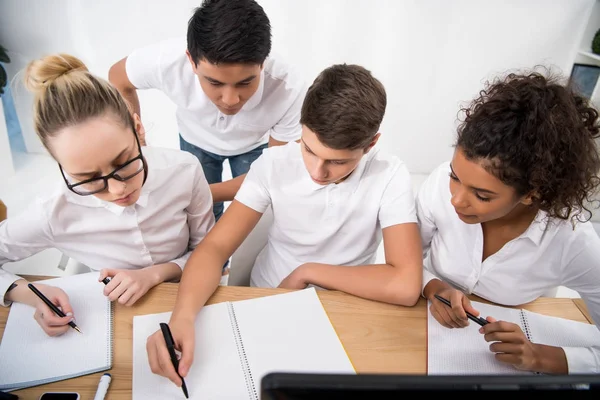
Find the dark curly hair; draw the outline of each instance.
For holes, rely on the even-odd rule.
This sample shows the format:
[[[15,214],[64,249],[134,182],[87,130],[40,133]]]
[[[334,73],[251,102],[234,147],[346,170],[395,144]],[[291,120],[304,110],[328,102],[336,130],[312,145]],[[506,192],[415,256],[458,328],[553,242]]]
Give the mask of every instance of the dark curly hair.
[[[592,197],[599,184],[600,157],[594,140],[599,137],[598,113],[587,100],[568,86],[561,84],[558,75],[545,76],[536,71],[525,74],[511,74],[488,83],[476,99],[467,107],[460,109],[465,115],[464,121],[459,125],[456,144],[470,160],[483,161],[483,167],[504,183],[514,188],[519,197],[533,192],[535,204],[549,216],[563,220],[586,221],[591,218],[590,204],[594,201]]]

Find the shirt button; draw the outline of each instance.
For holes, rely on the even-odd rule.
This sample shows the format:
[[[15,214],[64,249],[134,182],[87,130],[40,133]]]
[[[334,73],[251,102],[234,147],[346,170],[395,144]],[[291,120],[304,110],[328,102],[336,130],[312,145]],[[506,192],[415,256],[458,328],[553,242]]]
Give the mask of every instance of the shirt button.
[[[222,116],[219,118],[222,122],[224,119],[224,117]]]

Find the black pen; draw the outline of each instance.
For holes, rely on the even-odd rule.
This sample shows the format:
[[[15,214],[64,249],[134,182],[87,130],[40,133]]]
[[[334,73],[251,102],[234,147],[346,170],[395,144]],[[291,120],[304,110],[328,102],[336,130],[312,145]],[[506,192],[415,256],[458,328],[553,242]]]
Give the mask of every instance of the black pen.
[[[56,314],[60,317],[65,317],[66,315],[55,305],[36,288],[33,284],[29,283],[28,286],[34,293],[35,294]],[[82,333],[78,326],[72,321],[67,324],[69,325],[74,329],[80,333]]]
[[[105,277],[105,279],[104,277],[102,281],[106,286],[109,282],[110,284],[111,279],[108,277]]]
[[[189,398],[187,388],[184,380],[181,376],[178,371],[179,361],[175,352],[174,341],[168,324],[164,323],[160,323],[161,330],[165,340],[170,356],[173,365],[178,375],[182,381],[182,389],[184,394],[186,398]]]
[[[482,326],[483,326],[489,323],[490,322],[485,319],[480,317],[477,317],[470,313],[466,311],[465,311],[468,318]],[[436,294],[435,293],[434,297],[449,307],[452,307],[450,301]]]

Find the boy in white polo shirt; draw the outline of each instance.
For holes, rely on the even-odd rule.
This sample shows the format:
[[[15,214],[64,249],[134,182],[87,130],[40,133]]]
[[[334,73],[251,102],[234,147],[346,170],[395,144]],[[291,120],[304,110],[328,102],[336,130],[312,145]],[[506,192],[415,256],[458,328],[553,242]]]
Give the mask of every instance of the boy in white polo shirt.
[[[176,114],[180,137],[180,149],[193,153],[200,161],[215,201],[214,212],[217,220],[223,212],[223,202],[232,200],[251,164],[268,145],[279,145],[299,139],[301,130],[299,123],[300,110],[306,90],[306,82],[286,64],[270,55],[271,47],[270,22],[262,7],[253,0],[206,0],[195,11],[188,24],[187,38],[170,39],[138,49],[111,67],[108,78],[130,103],[135,113],[141,115],[137,89],[159,89],[177,105]],[[223,163],[228,158],[234,180],[222,183]]]
[[[254,163],[235,199],[219,221],[194,251],[184,270],[175,307],[169,325],[182,353],[179,371],[184,377],[191,365],[194,345],[194,321],[197,314],[219,284],[221,263],[227,260],[253,229],[268,206],[272,206],[274,220],[269,232],[268,243],[257,259],[252,272],[251,284],[258,286],[302,289],[310,285],[343,291],[360,297],[407,306],[414,306],[420,295],[422,276],[422,251],[409,173],[405,165],[396,157],[384,155],[375,145],[380,137],[378,132],[386,107],[386,94],[383,85],[361,66],[343,64],[333,66],[323,71],[308,90],[301,112],[302,135],[301,142],[268,149]],[[149,361],[154,372],[167,377],[177,384],[181,383],[168,358],[162,337],[159,332],[150,337],[147,345]],[[386,263],[375,264],[376,252],[383,236]]]

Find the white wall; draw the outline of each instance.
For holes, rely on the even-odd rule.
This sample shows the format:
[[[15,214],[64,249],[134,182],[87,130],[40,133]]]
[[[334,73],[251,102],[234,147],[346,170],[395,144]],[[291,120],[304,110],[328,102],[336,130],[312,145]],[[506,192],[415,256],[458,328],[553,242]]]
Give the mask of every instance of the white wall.
[[[274,50],[301,69],[310,81],[324,68],[333,63],[358,63],[370,69],[387,86],[389,107],[382,128],[382,144],[405,160],[411,172],[426,173],[450,157],[458,106],[477,94],[485,79],[505,70],[544,64],[566,74],[570,72],[588,18],[595,0],[506,0],[498,1],[464,0],[259,0],[272,21]],[[56,51],[70,52],[84,60],[92,71],[105,77],[111,64],[139,46],[172,36],[183,35],[192,10],[201,1],[133,0],[78,1],[74,0],[3,0],[0,4],[0,38],[14,60],[8,71],[12,76],[32,58]],[[178,148],[177,130],[171,103],[160,93],[146,92],[142,94],[142,115],[151,144]],[[14,89],[28,149],[39,150],[27,113],[30,99],[21,91]]]

